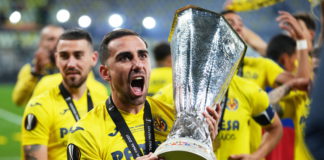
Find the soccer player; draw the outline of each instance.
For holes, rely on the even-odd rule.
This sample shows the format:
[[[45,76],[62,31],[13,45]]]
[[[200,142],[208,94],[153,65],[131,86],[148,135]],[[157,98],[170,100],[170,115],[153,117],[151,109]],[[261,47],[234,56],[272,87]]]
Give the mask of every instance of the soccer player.
[[[310,154],[308,151],[303,139],[304,135],[304,131],[306,119],[308,116],[309,107],[310,100],[306,91],[294,90],[289,87],[291,86],[286,86],[285,95],[278,104],[282,110],[283,114],[282,118],[291,118],[294,123],[295,132],[294,155],[294,160],[307,160],[312,159]],[[296,49],[296,41],[292,38],[286,35],[278,35],[273,37],[269,43],[267,51],[267,56],[269,57],[285,68],[286,71],[291,72],[295,72],[297,67],[295,63],[298,55]]]
[[[35,53],[33,63],[28,63],[23,66],[19,72],[16,84],[12,94],[12,99],[15,104],[19,106],[25,106],[31,97],[34,89],[38,82],[42,77],[44,75],[56,73],[56,69],[54,59],[54,54],[57,41],[59,37],[65,30],[59,26],[49,25],[43,28],[41,32],[39,45],[37,50]]]
[[[98,82],[92,86],[87,86],[86,82],[90,71],[95,65],[97,61],[98,55],[93,49],[92,44],[92,40],[90,36],[87,32],[80,30],[69,30],[61,35],[58,41],[55,54],[56,64],[63,78],[62,82],[56,87],[38,96],[31,99],[27,105],[24,114],[22,124],[22,139],[23,155],[25,159],[40,159],[44,160],[49,159],[66,159],[66,155],[67,138],[69,134],[75,132],[81,128],[71,128],[76,121],[85,116],[87,112],[91,110],[97,103],[104,101],[107,95],[104,87]]]
[[[166,85],[170,83],[172,83],[172,70],[171,51],[170,44],[166,42],[161,42],[155,46],[153,51],[154,53],[154,57],[156,61],[157,65],[157,68],[152,69],[149,84],[148,95],[152,96],[153,95],[160,89],[164,87]]]
[[[275,147],[282,135],[282,127],[279,119],[276,113],[274,112],[269,104],[269,100],[267,94],[262,89],[252,82],[236,75],[235,75],[230,83],[228,93],[228,97],[225,98],[226,100],[225,112],[221,125],[220,131],[215,142],[214,143],[216,147],[216,152],[215,152],[217,159],[262,159]],[[254,132],[250,129],[249,125],[251,121],[255,121],[264,128],[265,132],[261,145],[260,145],[255,152],[250,149],[250,140],[255,137],[250,137],[250,132]],[[159,93],[152,97],[173,105],[172,85],[170,84],[159,91]]]
[[[164,142],[172,126],[175,119],[175,112],[174,107],[166,104],[147,96],[147,92],[150,73],[150,66],[149,55],[146,42],[136,33],[125,29],[111,31],[104,38],[100,47],[100,60],[102,65],[100,67],[100,73],[103,78],[110,83],[112,94],[106,102],[98,106],[74,126],[73,130],[77,130],[70,135],[68,149],[68,159],[103,159],[110,160],[117,159],[158,160],[157,156],[152,154],[157,144]],[[219,115],[216,111],[208,107],[209,114],[204,114],[208,123],[212,138],[216,138],[217,128],[217,122]]]

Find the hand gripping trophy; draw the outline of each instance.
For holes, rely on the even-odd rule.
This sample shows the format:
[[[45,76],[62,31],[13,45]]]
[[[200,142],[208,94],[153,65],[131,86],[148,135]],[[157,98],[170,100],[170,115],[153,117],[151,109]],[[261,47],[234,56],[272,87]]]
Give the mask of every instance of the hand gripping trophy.
[[[176,109],[176,120],[170,133],[166,141],[159,146],[154,153],[168,160],[212,160],[216,159],[213,150],[212,142],[208,128],[208,126],[202,113],[205,111],[206,106],[216,107],[216,103],[220,103],[224,95],[233,76],[236,72],[239,64],[242,59],[246,49],[246,45],[221,15],[214,12],[193,6],[188,6],[177,10],[175,16],[169,37],[171,42],[173,75],[174,97]]]

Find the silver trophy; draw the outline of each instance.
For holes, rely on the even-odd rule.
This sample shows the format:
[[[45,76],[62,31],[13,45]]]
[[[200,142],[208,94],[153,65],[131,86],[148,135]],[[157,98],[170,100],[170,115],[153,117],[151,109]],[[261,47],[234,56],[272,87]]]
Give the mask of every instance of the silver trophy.
[[[246,49],[246,45],[221,15],[204,9],[193,6],[188,6],[177,10],[170,33],[173,67],[173,77],[174,97],[177,114],[176,115],[176,120],[170,133],[166,141],[159,146],[154,153],[168,160],[212,160],[216,159],[213,148],[207,123],[202,113],[206,111],[206,106],[216,107],[216,104],[221,102],[231,80],[237,69]]]

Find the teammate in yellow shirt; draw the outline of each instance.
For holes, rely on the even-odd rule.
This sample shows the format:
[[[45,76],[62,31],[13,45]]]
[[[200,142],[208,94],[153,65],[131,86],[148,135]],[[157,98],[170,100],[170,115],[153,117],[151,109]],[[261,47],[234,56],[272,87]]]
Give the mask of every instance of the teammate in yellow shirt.
[[[229,87],[225,113],[222,121],[220,131],[215,142],[216,149],[215,153],[218,159],[238,159],[247,158],[260,159],[264,158],[275,146],[281,137],[282,129],[280,121],[277,115],[269,105],[268,95],[260,88],[252,82],[235,75],[230,83]],[[249,125],[251,121],[255,121],[265,129],[265,134],[262,143],[255,152],[250,149],[250,139],[254,138],[250,136],[250,132],[254,132],[250,129]],[[172,87],[172,83],[159,91],[153,98],[169,103],[171,105],[173,104]]]
[[[304,142],[304,134],[305,122],[308,115],[309,103],[310,99],[305,91],[293,90],[287,87],[286,93],[287,95],[278,103],[283,113],[283,118],[290,118],[293,120],[295,128],[294,159],[297,160],[308,160],[312,159],[312,158]],[[277,35],[270,40],[267,52],[267,56],[269,57],[285,68],[289,72],[293,73],[297,67],[295,63],[296,59],[297,59],[296,44],[295,40],[288,36],[284,35]]]
[[[18,74],[17,81],[12,94],[12,99],[15,104],[19,106],[25,106],[31,97],[34,89],[38,82],[42,77],[43,75],[52,74],[57,72],[55,65],[54,58],[54,54],[57,41],[59,37],[64,31],[62,27],[52,25],[48,25],[42,29],[40,37],[39,49],[35,52],[34,59],[32,64],[25,64],[21,69]]]
[[[148,93],[148,95],[152,96],[153,95],[167,84],[172,83],[172,74],[171,49],[169,43],[165,42],[161,42],[156,46],[155,47],[153,51],[154,53],[154,57],[156,61],[157,68],[152,69],[150,79]]]
[[[92,68],[96,64],[98,55],[92,48],[92,41],[90,36],[87,32],[80,30],[71,30],[62,34],[59,39],[57,46],[57,51],[55,54],[56,64],[63,78],[62,83],[46,92],[30,100],[25,110],[22,123],[22,139],[23,155],[25,159],[66,159],[67,136],[79,129],[72,129],[73,124],[82,117],[97,104],[104,100],[107,95],[102,87],[95,88],[88,86],[86,82],[88,75]]]
[[[100,73],[103,78],[110,83],[112,92],[111,96],[105,103],[98,106],[85,117],[76,124],[72,130],[78,130],[70,134],[68,149],[68,159],[104,159],[108,160],[119,159],[143,159],[158,160],[157,156],[151,153],[155,150],[157,144],[164,141],[172,126],[173,121],[175,118],[174,108],[159,101],[146,97],[149,83],[150,71],[150,62],[146,43],[137,33],[124,29],[109,32],[104,38],[100,47],[100,60],[102,65],[100,67]],[[215,110],[208,108],[209,114],[204,114],[208,123],[212,138],[216,138],[217,126],[217,121],[219,117]]]

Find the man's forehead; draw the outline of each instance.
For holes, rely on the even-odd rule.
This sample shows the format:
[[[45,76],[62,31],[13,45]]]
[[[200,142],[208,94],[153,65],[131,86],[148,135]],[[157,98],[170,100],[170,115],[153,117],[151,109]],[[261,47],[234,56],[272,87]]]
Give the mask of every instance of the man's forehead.
[[[139,37],[134,35],[128,35],[130,36],[125,36],[111,40],[107,47],[109,51],[126,51],[132,49],[137,49],[146,50],[146,46],[144,41]]]
[[[62,39],[58,41],[57,48],[59,49],[61,47],[69,47],[73,49],[76,49],[87,48],[91,46],[89,42],[84,39],[72,40],[62,40]],[[76,46],[79,48],[74,48],[72,47]]]

